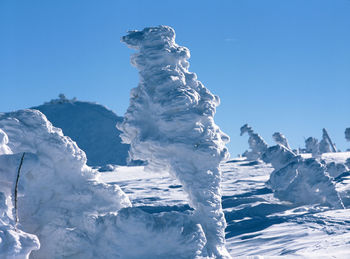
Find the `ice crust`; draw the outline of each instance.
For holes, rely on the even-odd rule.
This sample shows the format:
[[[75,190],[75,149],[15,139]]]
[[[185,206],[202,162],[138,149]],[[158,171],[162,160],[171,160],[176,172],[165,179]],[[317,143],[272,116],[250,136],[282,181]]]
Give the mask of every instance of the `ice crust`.
[[[132,56],[131,63],[139,69],[140,82],[137,88],[132,89],[129,107],[125,115],[123,123],[117,127],[122,131],[121,137],[124,142],[131,145],[130,152],[131,159],[147,161],[149,170],[158,171],[168,171],[180,181],[188,195],[190,204],[195,210],[195,219],[202,227],[207,241],[200,255],[227,259],[229,255],[225,247],[224,229],[226,225],[221,205],[221,195],[220,188],[221,174],[218,164],[229,156],[225,144],[230,140],[215,124],[213,119],[216,109],[220,102],[218,97],[210,93],[197,79],[197,75],[188,71],[190,53],[188,49],[175,44],[175,32],[171,27],[165,26],[146,28],[141,31],[132,31],[121,39],[130,47],[140,51]]]

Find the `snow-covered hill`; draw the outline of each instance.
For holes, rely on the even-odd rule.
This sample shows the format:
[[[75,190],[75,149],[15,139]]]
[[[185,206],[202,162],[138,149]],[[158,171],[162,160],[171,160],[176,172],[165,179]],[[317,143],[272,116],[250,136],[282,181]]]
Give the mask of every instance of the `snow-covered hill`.
[[[45,114],[49,121],[56,127],[61,128],[64,134],[74,140],[77,144],[87,154],[87,164],[93,166],[102,166],[109,164],[125,165],[127,161],[129,145],[121,143],[120,135],[120,131],[116,128],[116,124],[122,122],[123,118],[116,115],[115,113],[104,106],[96,103],[73,100],[67,100],[62,94],[60,99],[56,99],[38,106],[32,108],[40,111]]]

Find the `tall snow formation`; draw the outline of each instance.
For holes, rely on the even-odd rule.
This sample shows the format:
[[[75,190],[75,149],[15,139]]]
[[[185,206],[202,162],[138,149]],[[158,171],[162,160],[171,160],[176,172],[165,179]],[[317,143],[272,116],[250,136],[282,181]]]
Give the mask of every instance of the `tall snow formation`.
[[[262,154],[267,150],[268,146],[267,144],[261,136],[253,131],[252,127],[250,127],[247,123],[240,128],[240,134],[241,136],[245,134],[246,132],[249,136],[248,140],[250,151],[245,152],[243,156],[246,156],[248,160],[256,160],[260,159]]]
[[[272,136],[275,142],[278,144],[282,145],[288,149],[291,150],[291,149],[288,142],[287,138],[281,133],[279,132],[275,132]]]
[[[65,135],[71,137],[86,154],[87,158],[87,164],[91,166],[102,166],[109,164],[126,165],[128,155],[129,145],[121,143],[120,132],[115,125],[124,119],[118,116],[112,111],[105,107],[97,103],[78,101],[74,98],[71,100],[67,99],[62,93],[59,99],[52,100],[39,106],[31,108],[41,111],[55,127],[61,128]]]
[[[322,164],[314,158],[304,159],[300,156],[295,155],[293,152],[281,145],[277,145],[269,148],[267,150],[262,156],[263,161],[267,163],[271,163],[275,170],[271,174],[268,183],[273,190],[274,194],[277,198],[291,202],[297,205],[310,204],[320,204],[329,206],[335,208],[345,208],[332,180],[327,171],[326,166]]]
[[[225,146],[229,139],[215,124],[213,119],[216,109],[219,104],[219,98],[210,93],[197,78],[196,74],[188,72],[190,53],[188,49],[175,43],[175,32],[171,27],[165,26],[146,28],[141,31],[132,31],[121,39],[130,47],[140,51],[132,56],[131,63],[138,68],[140,77],[140,84],[131,91],[130,105],[125,115],[123,123],[118,126],[122,133],[121,137],[124,142],[131,145],[130,154],[132,159],[147,161],[149,170],[167,170],[179,180],[188,194],[190,203],[195,210],[195,218],[204,231],[207,242],[201,255],[214,256],[218,258],[230,257],[225,247],[225,220],[221,205],[221,194],[220,189],[221,173],[219,169],[219,163],[228,158],[228,152]]]
[[[102,259],[105,255],[103,250],[107,245],[101,247],[95,247],[96,239],[101,239],[103,224],[96,219],[108,213],[116,213],[122,208],[131,206],[130,201],[118,186],[96,182],[94,171],[86,165],[86,156],[69,137],[65,137],[60,129],[54,127],[39,110],[24,110],[16,112],[0,114],[1,144],[1,150],[4,150],[4,145],[8,141],[7,145],[13,154],[0,154],[0,177],[1,193],[0,206],[4,207],[4,196],[8,208],[4,215],[1,209],[1,224],[5,225],[8,232],[13,233],[13,211],[11,214],[13,200],[14,186],[21,157],[25,153],[18,183],[18,211],[19,225],[22,230],[35,235],[39,238],[41,246],[40,250],[32,252],[31,258],[90,258],[96,256]],[[34,249],[38,248],[38,243],[36,237],[20,232],[17,239],[6,237],[1,239],[5,245],[15,242],[19,243],[15,249]],[[109,240],[103,239],[108,245]],[[6,256],[12,256],[9,251]]]

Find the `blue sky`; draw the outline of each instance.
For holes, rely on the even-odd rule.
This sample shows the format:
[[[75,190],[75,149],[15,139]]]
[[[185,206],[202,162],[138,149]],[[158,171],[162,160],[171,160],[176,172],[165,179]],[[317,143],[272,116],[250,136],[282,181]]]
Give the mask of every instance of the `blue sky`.
[[[130,65],[130,50],[120,42],[120,38],[129,30],[164,24],[172,26],[176,31],[178,44],[188,47],[191,51],[190,70],[196,73],[205,86],[222,99],[217,111],[216,122],[231,138],[229,148],[233,156],[247,149],[247,137],[239,137],[239,128],[247,122],[272,145],[271,136],[275,131],[280,131],[286,135],[292,147],[303,147],[305,137],[312,136],[320,138],[322,128],[326,127],[339,148],[344,149],[350,147],[344,138],[344,129],[350,126],[349,106],[350,86],[350,0],[271,0],[167,1],[116,1],[64,0],[60,1],[34,0],[29,1],[1,0],[0,5],[0,90],[1,96],[0,111],[8,111],[35,106],[56,97],[60,93],[83,100],[96,101],[116,111],[118,115],[123,115],[128,105],[130,89],[136,86],[138,81],[137,70]]]

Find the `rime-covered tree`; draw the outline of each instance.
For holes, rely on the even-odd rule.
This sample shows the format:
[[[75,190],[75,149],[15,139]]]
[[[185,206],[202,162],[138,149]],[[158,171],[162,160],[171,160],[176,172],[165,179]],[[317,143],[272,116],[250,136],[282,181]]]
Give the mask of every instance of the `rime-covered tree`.
[[[221,195],[220,188],[221,174],[218,164],[229,156],[225,144],[229,139],[214,122],[214,115],[219,104],[219,98],[211,93],[197,78],[196,74],[188,72],[190,53],[188,49],[175,43],[175,31],[170,27],[164,26],[145,28],[141,31],[132,31],[122,39],[129,47],[139,51],[131,57],[131,63],[139,69],[140,82],[137,88],[132,89],[129,107],[125,115],[124,122],[117,127],[123,132],[121,136],[124,142],[131,145],[130,153],[131,159],[148,161],[148,169],[153,170],[167,170],[172,174],[182,183],[184,190],[188,193],[190,204],[195,210],[195,218],[202,227],[206,236],[207,242],[203,254],[213,257],[222,258],[230,257],[225,247],[225,220],[221,205]]]

